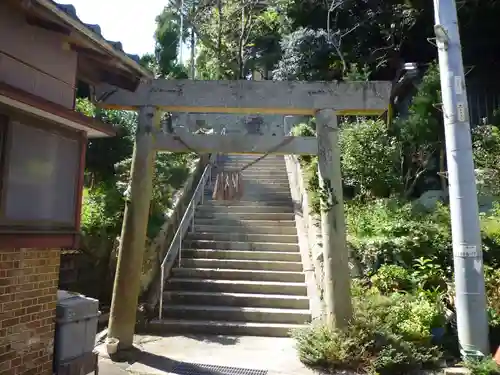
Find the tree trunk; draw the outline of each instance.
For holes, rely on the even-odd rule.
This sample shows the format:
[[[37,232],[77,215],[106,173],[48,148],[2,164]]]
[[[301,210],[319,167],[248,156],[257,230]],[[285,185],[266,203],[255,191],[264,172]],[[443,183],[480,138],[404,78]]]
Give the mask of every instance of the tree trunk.
[[[222,79],[222,72],[221,65],[222,61],[221,57],[222,41],[222,6],[221,1],[223,0],[217,0],[218,20],[218,29],[217,50],[217,60],[218,64],[217,75],[218,75],[217,79]]]
[[[242,0],[241,3],[241,29],[240,36],[238,44],[238,57],[237,55],[238,63],[238,67],[237,78],[240,79],[244,79],[244,74],[243,69],[244,71],[243,52],[243,43],[245,36],[245,12],[244,1]]]

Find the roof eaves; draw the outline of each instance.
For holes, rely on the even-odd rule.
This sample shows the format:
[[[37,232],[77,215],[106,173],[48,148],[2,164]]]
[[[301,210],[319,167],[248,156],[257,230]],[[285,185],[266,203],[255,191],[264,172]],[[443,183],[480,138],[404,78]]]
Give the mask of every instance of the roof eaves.
[[[77,15],[76,8],[71,4],[59,4],[52,0],[35,0],[41,5],[59,17],[79,31],[83,33],[103,48],[114,55],[121,60],[122,63],[131,68],[142,78],[153,78],[152,73],[140,65],[140,58],[138,55],[128,54],[124,52],[123,47],[121,43],[107,40],[102,35],[100,26],[98,25],[84,23]]]

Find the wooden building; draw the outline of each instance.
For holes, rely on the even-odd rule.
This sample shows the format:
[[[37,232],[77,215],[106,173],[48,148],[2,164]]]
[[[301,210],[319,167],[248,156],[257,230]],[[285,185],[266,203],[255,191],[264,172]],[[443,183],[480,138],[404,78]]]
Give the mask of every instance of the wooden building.
[[[88,138],[114,136],[114,127],[74,112],[76,87],[84,81],[91,91],[93,86],[105,82],[133,91],[142,79],[147,79],[150,75],[138,63],[138,57],[125,54],[119,44],[107,41],[101,36],[98,26],[86,25],[79,20],[73,7],[55,3],[50,0],[5,0],[0,2],[0,262],[0,374],[52,374],[52,362],[55,312],[61,250],[78,247],[85,153]]]

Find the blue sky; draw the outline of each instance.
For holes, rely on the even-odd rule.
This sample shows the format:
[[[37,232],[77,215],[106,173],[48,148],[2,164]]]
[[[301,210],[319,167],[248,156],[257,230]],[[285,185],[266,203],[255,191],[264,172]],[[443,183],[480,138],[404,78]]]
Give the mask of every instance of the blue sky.
[[[75,6],[78,16],[83,22],[100,25],[103,36],[109,40],[122,42],[125,52],[132,54],[142,55],[146,53],[154,51],[154,41],[153,37],[155,28],[155,17],[161,12],[167,1],[165,0],[142,0],[138,1],[108,0],[55,0],[60,3],[70,3]]]

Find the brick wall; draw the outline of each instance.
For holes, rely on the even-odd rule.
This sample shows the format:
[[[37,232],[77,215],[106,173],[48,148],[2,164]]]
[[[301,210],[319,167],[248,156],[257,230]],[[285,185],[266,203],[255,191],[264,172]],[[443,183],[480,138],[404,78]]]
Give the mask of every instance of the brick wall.
[[[23,249],[11,250],[0,250],[0,375],[47,375],[52,374],[52,360],[54,336],[54,325],[60,256],[58,250]]]

